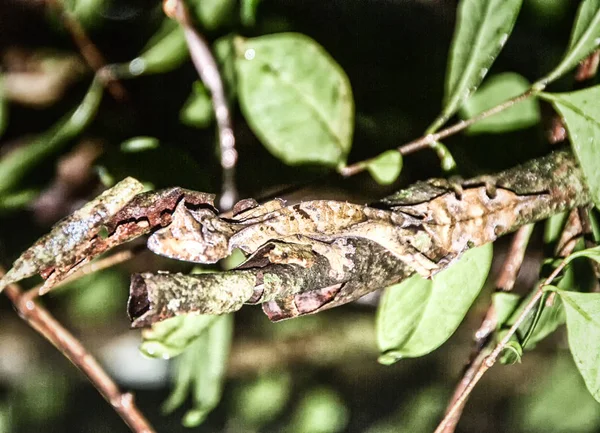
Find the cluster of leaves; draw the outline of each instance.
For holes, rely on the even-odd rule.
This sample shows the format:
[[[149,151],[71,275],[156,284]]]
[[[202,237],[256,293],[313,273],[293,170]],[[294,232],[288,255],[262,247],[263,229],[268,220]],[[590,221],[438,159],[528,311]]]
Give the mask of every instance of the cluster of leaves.
[[[468,133],[500,133],[534,125],[541,120],[537,98],[550,102],[562,117],[568,131],[573,150],[581,165],[595,204],[600,205],[600,184],[597,167],[600,118],[600,85],[569,93],[548,93],[543,91],[548,85],[571,70],[600,45],[600,2],[585,0],[580,6],[567,50],[558,66],[545,76],[532,84],[517,74],[509,73],[493,76],[477,89],[509,36],[521,5],[521,1],[491,1],[463,0],[460,4],[457,26],[449,58],[443,111],[425,133],[433,134],[452,116],[458,112],[466,118],[474,117],[507,101],[506,109],[497,115],[483,119],[470,127]],[[486,245],[466,254],[453,266],[428,282],[417,276],[387,289],[379,309],[377,322],[379,347],[383,353],[379,362],[390,363],[404,357],[422,356],[440,346],[454,332],[484,284],[491,263],[491,249]],[[600,304],[600,293],[581,293],[583,275],[574,276],[568,265],[557,286],[542,286],[549,294],[543,298],[535,315],[521,325],[503,357],[504,362],[513,362],[520,358],[524,348],[531,348],[566,321],[571,352],[591,394],[600,402],[599,385],[596,366],[600,355],[598,315]],[[501,292],[495,294],[493,301],[498,320],[496,337],[499,341],[521,313],[531,298]],[[566,258],[567,264],[579,256],[597,260],[597,248],[577,252]],[[550,267],[555,268],[559,264],[551,260]],[[557,240],[549,238],[548,245]]]

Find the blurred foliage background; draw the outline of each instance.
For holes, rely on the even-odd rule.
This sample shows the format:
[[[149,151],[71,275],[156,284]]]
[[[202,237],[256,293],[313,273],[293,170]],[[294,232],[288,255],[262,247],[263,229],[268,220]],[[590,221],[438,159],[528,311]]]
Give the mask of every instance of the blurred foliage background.
[[[5,266],[56,222],[113,182],[131,175],[155,188],[175,185],[207,192],[220,192],[222,176],[207,96],[190,61],[178,60],[176,44],[155,55],[173,54],[175,66],[120,82],[127,94],[119,100],[104,92],[100,105],[84,127],[77,115],[65,120],[87,93],[94,74],[84,61],[53,2],[38,0],[3,0],[0,5],[0,42],[1,66],[0,155],[11,164],[0,163],[0,258]],[[211,432],[425,432],[433,430],[472,350],[471,337],[487,306],[492,287],[487,288],[452,339],[431,355],[386,366],[379,365],[373,324],[377,294],[352,305],[279,324],[270,324],[258,307],[247,307],[237,314],[222,400],[197,430]],[[249,37],[286,31],[300,32],[318,41],[349,76],[356,108],[354,138],[348,161],[362,160],[418,137],[440,110],[447,57],[456,14],[456,0],[223,0],[192,2],[201,31],[211,43],[233,33]],[[143,252],[128,263],[89,276],[51,293],[43,302],[93,352],[122,387],[135,392],[138,405],[160,432],[189,431],[180,422],[190,405],[189,401],[167,416],[160,411],[172,387],[171,377],[195,374],[166,360],[145,358],[139,351],[140,332],[130,330],[125,311],[129,273],[162,269],[189,271],[192,267]],[[20,321],[5,298],[0,299],[0,432],[126,432],[127,427],[76,370],[51,346]],[[524,357],[521,364],[497,367],[487,375],[466,407],[458,432],[591,432],[600,430],[600,412],[567,354],[565,333],[560,331]],[[374,200],[409,182],[441,175],[436,155],[424,151],[405,159],[401,178],[393,185],[381,187],[366,174],[344,180],[326,168],[313,165],[288,166],[270,154],[251,131],[234,103],[234,125],[239,155],[237,183],[241,197],[334,198],[365,202]],[[160,3],[138,0],[64,0],[64,7],[75,17],[109,64],[123,64],[137,57],[164,23]],[[512,35],[490,74],[514,70],[532,82],[553,67],[564,51],[578,3],[569,0],[526,0]],[[463,176],[507,167],[550,150],[546,135],[552,112],[542,105],[542,124],[501,135],[463,135],[447,140]],[[541,252],[528,255],[515,290],[525,292],[535,284]],[[505,241],[495,244],[497,263],[505,252]],[[564,78],[555,88],[570,88],[573,78]],[[541,250],[541,233],[534,233],[533,245]]]

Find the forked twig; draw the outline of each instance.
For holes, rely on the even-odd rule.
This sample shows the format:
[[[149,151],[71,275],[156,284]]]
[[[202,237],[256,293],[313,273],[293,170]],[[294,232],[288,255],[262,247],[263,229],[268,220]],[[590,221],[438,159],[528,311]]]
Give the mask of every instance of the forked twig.
[[[529,90],[473,117],[469,119],[460,121],[436,133],[426,135],[403,145],[399,146],[396,150],[403,155],[407,155],[430,147],[438,141],[455,134],[484,119],[507,109],[518,103],[531,97],[535,94],[536,90],[530,88]],[[359,173],[365,170],[368,163],[374,159],[367,159],[339,169],[339,173],[345,177],[349,177]]]
[[[554,270],[548,278],[541,283],[531,299],[502,339],[494,348],[490,354],[484,357],[479,368],[477,368],[468,384],[464,388],[464,389],[449,408],[444,417],[436,429],[434,433],[445,433],[446,429],[464,406],[473,389],[485,373],[488,370],[493,366],[504,349],[539,301],[544,293],[544,287],[550,285],[553,281],[562,271],[568,263],[568,259],[564,259]]]
[[[18,285],[10,284],[5,288],[5,292],[23,319],[53,345],[80,370],[84,373],[106,401],[110,403],[113,408],[130,428],[137,433],[151,433],[156,432],[135,404],[132,393],[123,393],[95,359],[76,338],[55,319],[48,311],[32,300],[26,298]],[[0,268],[0,275],[4,275],[4,269]]]
[[[487,342],[489,337],[496,328],[497,324],[497,316],[493,304],[488,308],[481,325],[475,333],[475,342],[477,346],[477,350],[456,387],[448,405],[449,411],[470,383],[478,370],[491,350],[491,344]],[[504,291],[509,291],[513,289],[518,274],[521,268],[530,237],[533,231],[534,225],[530,224],[519,229],[514,235],[507,255],[505,259],[501,271],[496,280],[496,287]],[[466,403],[466,399],[464,399],[462,404],[452,417],[447,423],[443,431],[445,433],[452,433],[455,429]]]

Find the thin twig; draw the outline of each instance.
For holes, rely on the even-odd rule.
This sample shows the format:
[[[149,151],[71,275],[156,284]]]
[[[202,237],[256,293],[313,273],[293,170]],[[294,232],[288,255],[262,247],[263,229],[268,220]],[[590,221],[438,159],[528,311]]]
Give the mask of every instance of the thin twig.
[[[475,342],[478,349],[477,350],[456,387],[448,405],[448,411],[452,408],[457,401],[471,382],[479,369],[492,349],[489,338],[492,332],[496,329],[497,323],[497,315],[492,303],[488,309],[480,327],[475,334]],[[534,223],[520,228],[515,234],[512,239],[511,244],[500,273],[496,280],[496,287],[504,291],[509,291],[513,289],[518,274],[523,262],[525,254],[534,226]],[[449,419],[443,431],[445,433],[452,433],[455,429],[466,403],[467,398],[465,398],[460,406],[455,412],[451,419]]]
[[[99,50],[90,39],[82,26],[64,7],[61,0],[46,0],[47,4],[56,9],[65,27],[70,33],[82,56],[88,65],[99,77],[102,83],[109,93],[118,101],[123,101],[127,99],[127,93],[124,87],[110,71],[110,68],[105,68],[107,63]]]
[[[496,362],[498,358],[507,345],[539,301],[544,293],[544,288],[552,283],[568,263],[567,259],[564,259],[544,282],[539,285],[537,290],[502,339],[494,348],[490,354],[484,358],[479,367],[474,373],[471,379],[457,398],[453,402],[446,413],[443,419],[436,429],[434,433],[445,433],[447,428],[453,421],[457,415],[462,409],[474,388],[486,371],[490,369]]]
[[[511,107],[516,104],[532,96],[537,92],[533,89],[530,89],[524,93],[508,100],[469,119],[460,121],[453,125],[436,133],[427,135],[398,147],[397,150],[403,155],[407,155],[432,146],[436,142],[447,137],[455,134],[484,119]],[[339,169],[339,173],[345,177],[350,177],[365,170],[367,165],[373,159],[368,159]]]
[[[11,284],[3,290],[12,302],[21,317],[33,328],[51,343],[80,370],[85,374],[103,397],[114,409],[128,426],[136,433],[151,433],[155,431],[134,403],[133,395],[129,393],[122,393],[117,386],[95,359],[76,338],[57,321],[48,311],[32,300],[25,299],[19,285]],[[5,274],[5,269],[0,268],[0,276]]]
[[[182,0],[164,0],[163,8],[168,16],[174,19],[183,27],[189,51],[193,62],[202,81],[210,92],[218,130],[223,181],[221,198],[219,203],[222,210],[227,210],[231,208],[236,200],[238,195],[235,182],[235,173],[238,156],[235,146],[235,138],[232,123],[231,113],[228,104],[221,75],[216,61],[206,40],[194,27],[186,7]]]
[[[527,246],[534,228],[534,224],[530,224],[520,228],[513,237],[510,248],[501,271],[497,278],[496,287],[504,291],[509,291],[513,288],[524,259]]]

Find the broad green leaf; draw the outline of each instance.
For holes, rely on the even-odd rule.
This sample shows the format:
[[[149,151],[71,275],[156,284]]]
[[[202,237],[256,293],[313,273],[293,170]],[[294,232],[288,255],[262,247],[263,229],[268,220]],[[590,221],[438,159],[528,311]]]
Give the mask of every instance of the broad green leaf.
[[[512,30],[523,0],[461,0],[459,7],[455,31],[450,51],[445,88],[444,107],[440,115],[427,132],[434,132],[452,116],[477,88],[483,79],[508,38]]]
[[[192,9],[200,23],[206,30],[211,31],[215,30],[230,22],[234,15],[237,4],[237,0],[191,0],[190,2]]]
[[[600,402],[600,293],[582,293],[566,291],[557,291],[564,303],[566,314],[567,329],[570,349],[576,364],[590,392],[595,399]]]
[[[236,44],[239,100],[244,116],[255,133],[270,152],[288,164],[316,163],[333,166],[344,163],[351,146],[353,128],[354,108],[350,84],[344,72],[322,47],[306,36],[295,33],[281,33],[250,39],[237,39]]]
[[[345,430],[349,420],[349,414],[346,406],[338,393],[329,388],[320,387],[311,390],[301,399],[297,408],[288,427],[285,431],[300,433],[337,433]]]
[[[243,423],[251,427],[251,430],[257,430],[262,426],[274,420],[285,408],[291,396],[292,386],[291,376],[286,373],[268,372],[249,382],[245,383],[239,388],[235,394],[234,399],[235,406],[233,412],[236,418],[240,418]]]
[[[600,44],[600,0],[584,0],[580,5],[573,29],[571,35],[569,45],[565,54],[562,60],[554,70],[546,76],[534,84],[534,88],[542,90],[551,82],[555,80],[576,66],[582,60],[596,49]]]
[[[214,117],[211,98],[206,88],[201,81],[196,81],[193,86],[193,90],[180,111],[180,120],[183,124],[194,127],[205,128],[211,124]]]
[[[157,138],[145,136],[137,136],[139,137],[134,137],[123,142],[120,146],[120,151],[127,153],[135,153],[158,148],[159,146],[159,141]]]
[[[185,350],[208,330],[219,316],[209,315],[181,315],[153,324],[151,328],[145,329],[142,334],[143,339],[140,349],[147,356],[167,359],[178,355]]]
[[[600,205],[600,170],[598,170],[600,163],[600,118],[600,85],[574,92],[550,94],[541,92],[539,96],[551,102],[558,113],[562,116],[569,135],[572,147],[582,169],[596,207]]]
[[[227,365],[233,331],[233,315],[218,316],[209,329],[198,338],[194,342],[182,355],[176,358],[175,388],[163,406],[163,411],[169,413],[181,406],[190,392],[192,400],[192,409],[186,412],[182,422],[187,427],[194,427],[202,423],[206,417],[218,404],[221,396]]]
[[[453,265],[436,275],[430,280],[426,280],[416,275],[403,282],[386,289],[378,310],[376,326],[379,349],[382,353],[379,359],[380,363],[389,364],[401,358],[422,356],[432,351],[441,345],[453,334],[482,288],[490,268],[492,256],[492,245],[488,244],[468,251]]]
[[[583,381],[569,356],[561,351],[553,362],[549,366],[545,365],[543,371],[535,381],[522,398],[515,401],[517,423],[524,431],[534,433],[590,433],[597,432],[600,425],[600,413],[597,402],[590,396]]]
[[[467,119],[471,118],[511,98],[525,93],[530,87],[530,83],[521,75],[514,73],[502,73],[491,77],[484,83],[470,99],[466,101],[461,110],[461,116]],[[499,133],[513,131],[530,127],[539,123],[541,116],[539,104],[535,98],[528,98],[503,111],[483,120],[479,121],[466,130],[470,133]]]
[[[56,153],[69,143],[69,141],[81,133],[91,122],[99,107],[103,92],[103,86],[100,79],[95,78],[89,88],[81,104],[74,110],[65,116],[48,131],[40,135],[27,145],[22,146],[6,155],[0,162],[0,196],[9,192],[40,163],[46,158]]]
[[[367,169],[371,175],[379,184],[388,185],[394,182],[398,177],[402,168],[402,155],[396,150],[389,150],[377,156],[367,164]]]
[[[183,30],[175,21],[166,17],[157,33],[153,36],[142,50],[141,54],[130,62],[114,66],[115,73],[118,77],[127,78],[146,74],[165,73],[177,68],[181,65],[189,58],[189,54]]]

